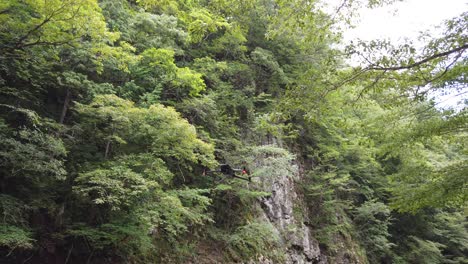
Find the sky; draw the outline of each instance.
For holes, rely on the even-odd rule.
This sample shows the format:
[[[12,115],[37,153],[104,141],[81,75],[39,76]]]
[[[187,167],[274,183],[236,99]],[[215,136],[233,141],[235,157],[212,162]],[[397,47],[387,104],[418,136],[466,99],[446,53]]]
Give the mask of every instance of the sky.
[[[362,9],[359,14],[360,18],[357,22],[356,28],[346,31],[344,38],[348,41],[357,38],[368,40],[379,38],[387,38],[394,41],[398,41],[405,37],[413,39],[418,35],[418,32],[426,30],[433,30],[445,20],[459,15],[463,12],[468,10],[468,0],[403,0],[405,1],[395,3],[391,5],[373,9]]]
[[[388,39],[394,42],[400,42],[407,38],[422,46],[424,43],[417,43],[417,37],[421,31],[430,31],[434,36],[438,36],[437,26],[442,24],[442,21],[455,17],[468,10],[468,0],[404,0],[393,4],[382,7],[371,9],[364,8],[359,11],[359,18],[355,22],[355,28],[345,30],[343,37],[345,43],[357,39],[367,40],[380,39]],[[464,100],[468,100],[468,91],[462,95],[459,91],[452,94],[444,95],[438,94],[434,96],[437,104],[439,108],[457,108],[462,107],[459,103]],[[328,0],[331,6],[341,3],[344,0]]]

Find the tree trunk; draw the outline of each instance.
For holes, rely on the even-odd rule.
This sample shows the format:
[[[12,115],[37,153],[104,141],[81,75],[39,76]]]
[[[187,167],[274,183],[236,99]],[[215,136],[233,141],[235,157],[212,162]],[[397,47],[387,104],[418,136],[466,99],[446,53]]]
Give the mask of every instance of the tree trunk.
[[[106,144],[105,154],[104,158],[107,159],[110,149],[111,144],[111,140],[108,140]]]
[[[66,94],[62,111],[59,122],[61,124],[65,123],[64,122],[64,121],[69,105],[71,98],[71,94],[70,89],[67,89],[67,90]]]

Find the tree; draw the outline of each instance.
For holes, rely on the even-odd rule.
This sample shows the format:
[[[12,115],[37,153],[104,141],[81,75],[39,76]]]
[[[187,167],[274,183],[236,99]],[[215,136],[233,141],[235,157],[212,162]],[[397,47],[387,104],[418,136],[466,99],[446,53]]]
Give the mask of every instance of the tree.
[[[153,105],[148,108],[136,108],[133,103],[111,95],[96,97],[90,105],[79,104],[76,109],[80,117],[82,134],[81,148],[90,149],[86,145],[97,145],[100,158],[82,168],[74,182],[73,192],[82,203],[80,207],[93,209],[89,216],[80,217],[87,225],[73,226],[69,232],[73,238],[83,237],[89,239],[95,248],[122,252],[122,257],[131,255],[136,259],[152,254],[148,249],[154,249],[151,240],[146,238],[149,233],[155,234],[154,240],[175,243],[177,238],[190,229],[211,220],[205,213],[210,202],[204,190],[182,187],[188,179],[191,170],[198,165],[210,166],[214,165],[213,147],[197,138],[195,129],[179,116],[173,109],[158,105]],[[120,239],[127,240],[130,236],[133,244],[119,244]]]

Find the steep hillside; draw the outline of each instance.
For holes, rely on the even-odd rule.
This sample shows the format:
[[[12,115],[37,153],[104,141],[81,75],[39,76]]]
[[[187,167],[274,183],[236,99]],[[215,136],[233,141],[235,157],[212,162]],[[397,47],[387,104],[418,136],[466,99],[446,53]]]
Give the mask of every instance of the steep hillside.
[[[467,110],[439,110],[429,95],[456,90],[463,93],[466,86],[467,12],[442,25],[443,36],[436,38],[425,37],[427,46],[420,50],[409,42],[396,47],[384,41],[357,43],[342,49],[340,35],[356,7],[382,5],[392,1],[346,1],[331,15],[322,8],[326,1],[232,0],[8,0],[0,2],[0,263],[114,263],[466,263],[468,254],[467,207],[468,195]],[[351,67],[345,63],[353,54],[365,59],[359,67]]]

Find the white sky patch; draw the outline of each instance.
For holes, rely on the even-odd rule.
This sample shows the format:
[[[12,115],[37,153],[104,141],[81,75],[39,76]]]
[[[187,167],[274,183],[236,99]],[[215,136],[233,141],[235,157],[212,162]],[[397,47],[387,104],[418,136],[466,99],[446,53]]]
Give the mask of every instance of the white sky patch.
[[[355,27],[344,30],[343,35],[343,44],[346,45],[351,41],[359,39],[366,41],[378,39],[387,39],[394,43],[402,43],[405,39],[413,41],[417,47],[422,47],[425,43],[418,43],[417,39],[421,32],[427,31],[436,38],[440,33],[437,27],[442,25],[444,21],[458,16],[462,13],[468,10],[468,0],[405,0],[394,4],[372,9],[366,8],[359,10],[358,18],[354,23]],[[433,94],[438,108],[451,108],[460,109],[464,107],[463,101],[468,99],[468,92],[453,91],[452,93],[444,94],[441,93]],[[335,9],[344,0],[327,0],[328,8]],[[466,87],[463,91],[468,91]]]
[[[467,100],[468,102],[468,89],[465,88],[464,91],[452,91],[451,93],[445,94],[444,93],[436,94],[434,96],[436,104],[436,107],[440,109],[446,109],[450,108],[455,110],[457,111],[462,110],[465,106],[465,100]]]
[[[443,21],[457,16],[468,9],[468,1],[464,0],[407,0],[402,2],[398,2],[390,5],[373,9],[363,8],[359,14],[360,19],[357,22],[355,28],[346,30],[344,37],[345,42],[359,38],[363,40],[383,39],[387,39],[398,42],[406,38],[416,40],[419,32],[427,30],[432,31],[436,34],[436,27],[442,24]]]

